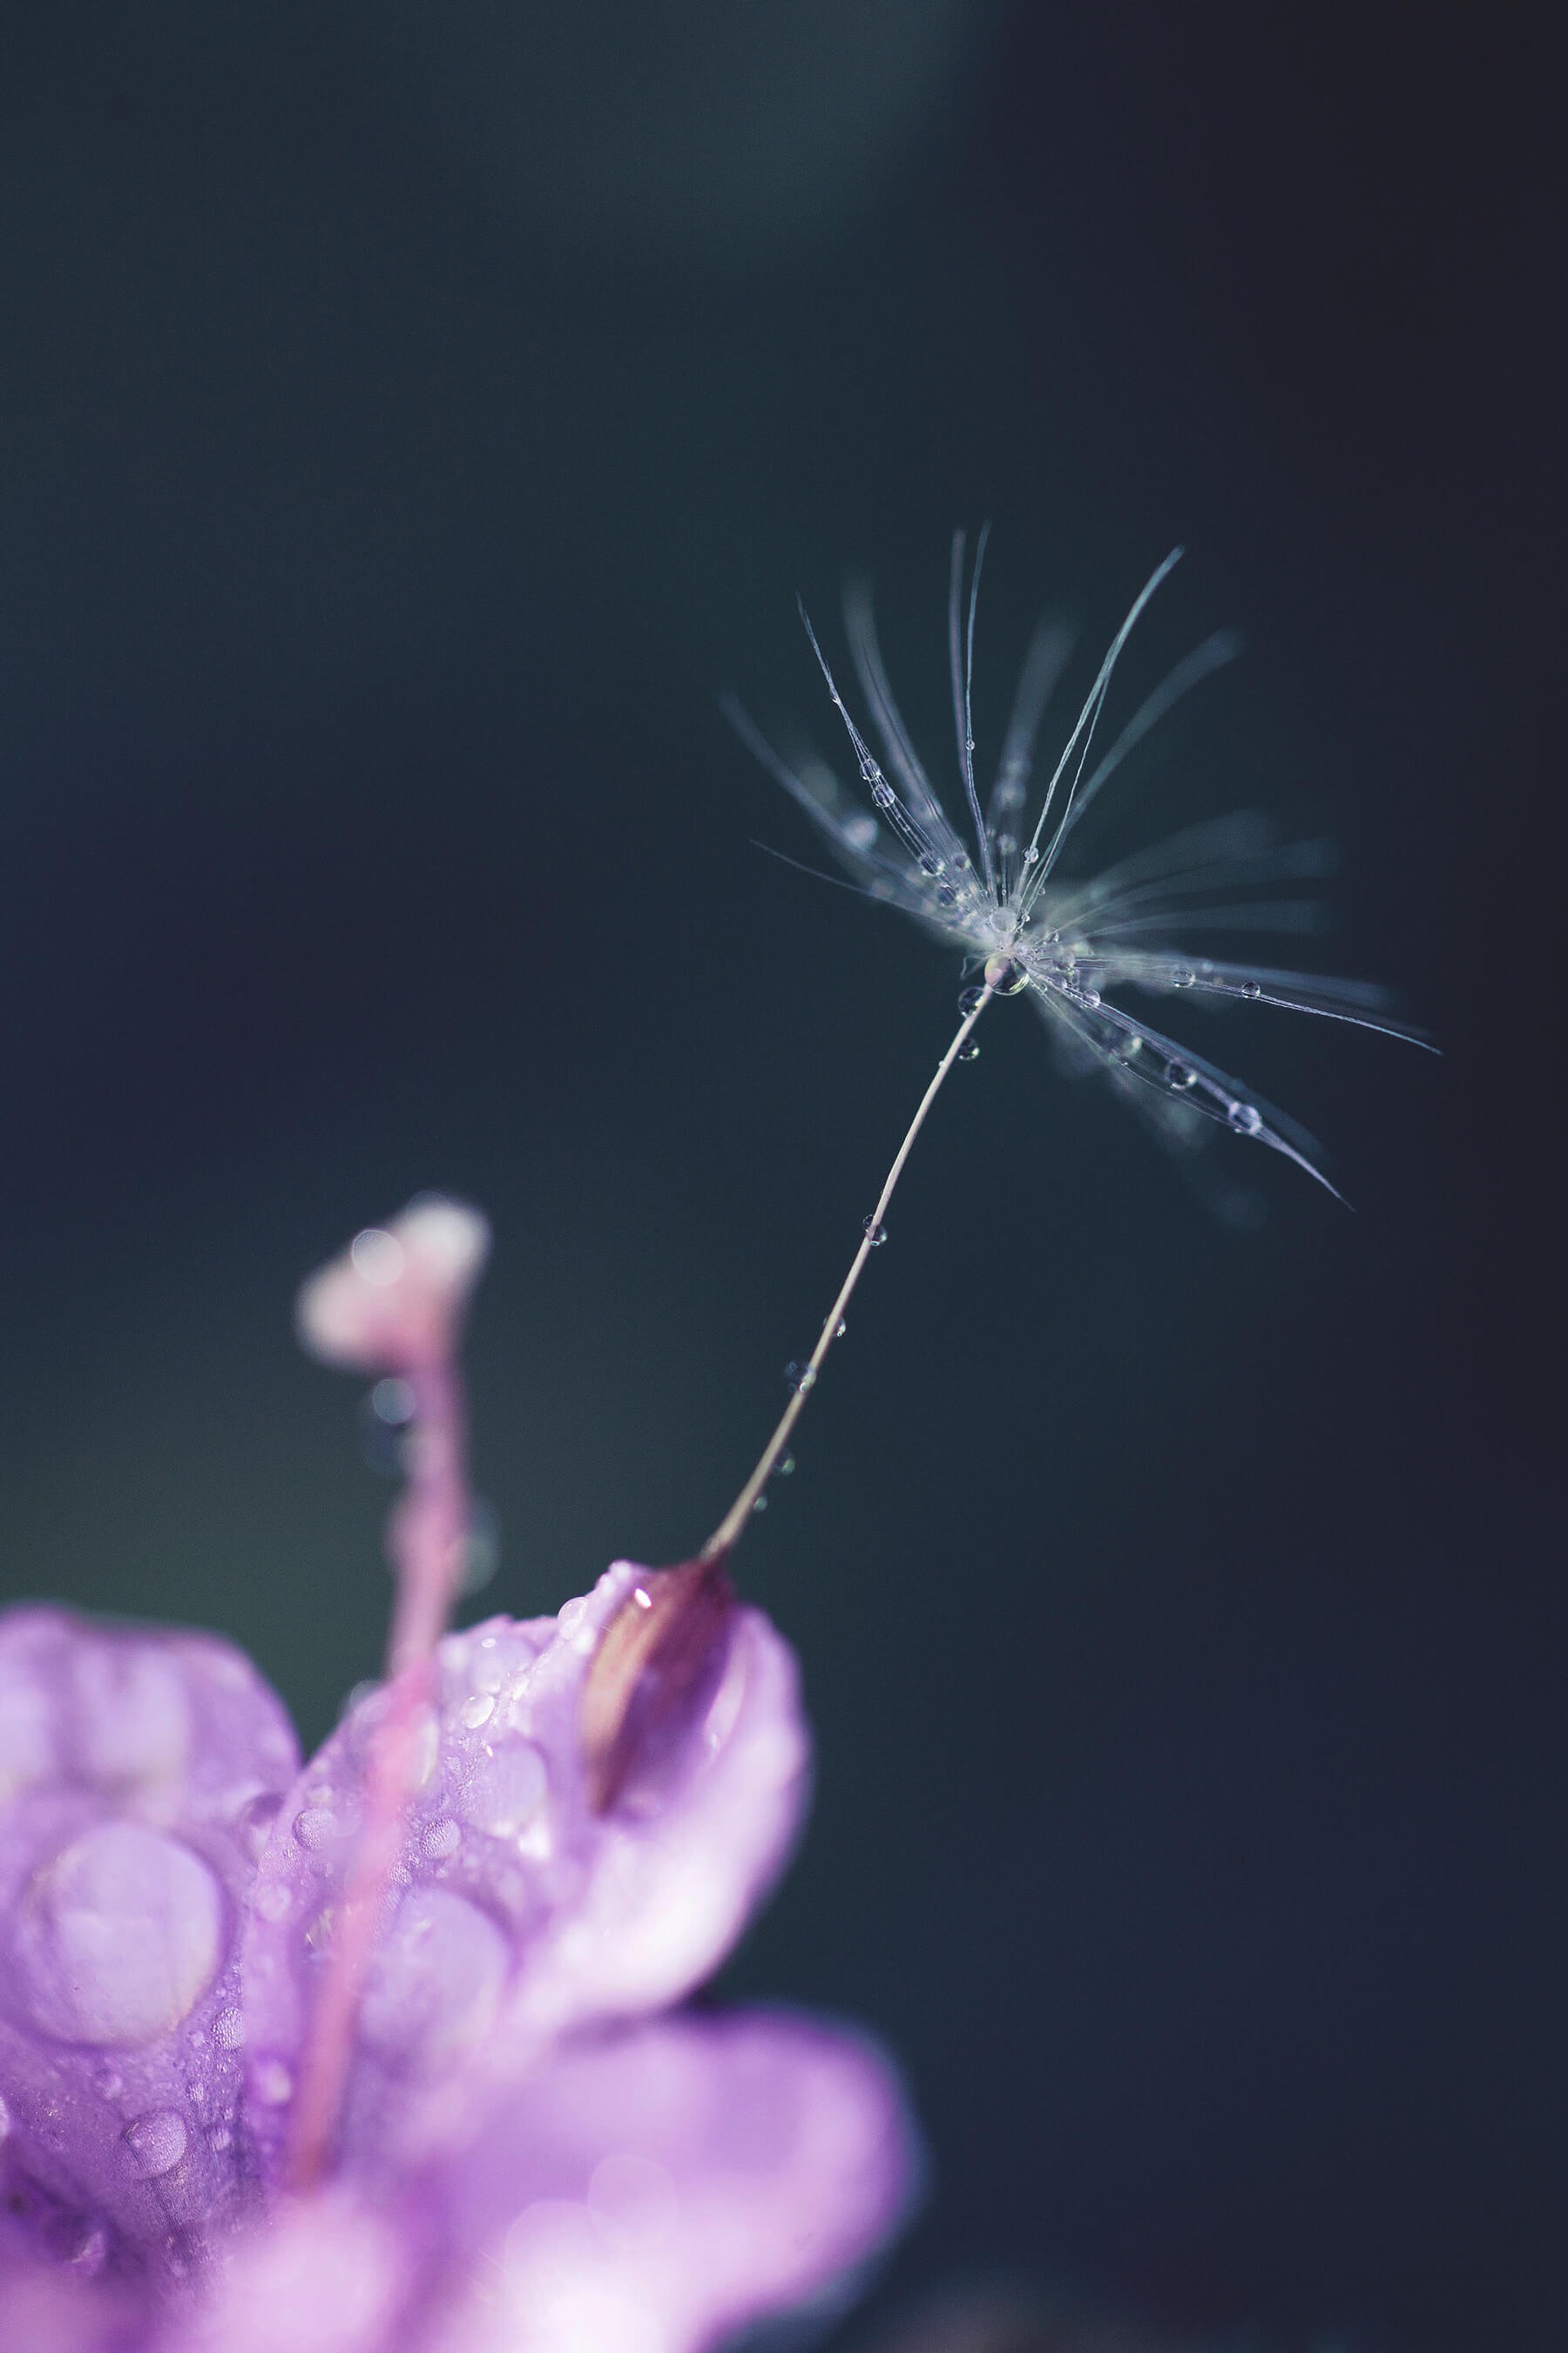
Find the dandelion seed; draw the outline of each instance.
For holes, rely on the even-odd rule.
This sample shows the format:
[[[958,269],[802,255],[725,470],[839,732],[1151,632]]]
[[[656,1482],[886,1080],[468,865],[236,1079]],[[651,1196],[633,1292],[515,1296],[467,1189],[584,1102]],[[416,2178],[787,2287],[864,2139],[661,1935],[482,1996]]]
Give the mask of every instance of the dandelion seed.
[[[1119,660],[1141,616],[1182,554],[1177,548],[1152,573],[1113,638],[1027,822],[1037,733],[1069,651],[1066,633],[1052,624],[1038,628],[1025,662],[994,786],[982,805],[972,711],[975,616],[987,533],[982,533],[969,570],[963,533],[952,539],[947,641],[958,765],[973,850],[947,813],[904,723],[885,670],[868,594],[852,589],[844,613],[850,656],[883,761],[848,708],[803,604],[801,620],[877,816],[868,817],[831,772],[816,763],[802,774],[783,760],[732,697],[723,706],[743,742],[817,827],[864,896],[904,912],[983,976],[959,997],[960,1026],[918,1107],[820,1337],[763,1459],[700,1557],[711,1561],[730,1550],[788,1439],[842,1320],[913,1143],[951,1067],[975,1057],[970,1032],[992,998],[1026,997],[1077,1067],[1096,1071],[1173,1146],[1199,1141],[1206,1121],[1283,1155],[1340,1198],[1318,1163],[1313,1139],[1249,1087],[1163,1032],[1135,1000],[1176,992],[1291,1009],[1428,1046],[1421,1033],[1390,1016],[1385,992],[1364,983],[1238,962],[1191,957],[1169,937],[1173,931],[1305,931],[1315,923],[1312,902],[1243,895],[1322,875],[1328,862],[1323,844],[1280,845],[1258,818],[1243,814],[1190,828],[1089,878],[1068,878],[1062,860],[1082,818],[1138,744],[1184,695],[1237,652],[1228,631],[1209,637],[1138,705],[1108,748],[1090,761]]]

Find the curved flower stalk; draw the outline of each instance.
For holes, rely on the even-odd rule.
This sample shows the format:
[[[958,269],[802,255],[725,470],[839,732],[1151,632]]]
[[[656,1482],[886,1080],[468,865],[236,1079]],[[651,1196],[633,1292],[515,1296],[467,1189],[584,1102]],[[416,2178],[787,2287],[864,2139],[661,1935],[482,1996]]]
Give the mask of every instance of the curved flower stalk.
[[[651,1612],[658,1577],[623,1561],[552,1619],[490,1621],[443,1638],[467,1509],[455,1343],[488,1237],[473,1213],[430,1202],[365,1235],[301,1296],[301,1334],[329,1359],[406,1384],[408,1483],[388,1534],[397,1588],[389,1681],[365,1694],[303,1767],[283,1708],[246,1659],[218,1639],[22,1608],[0,1621],[0,2342],[39,2353],[700,2353],[769,2313],[831,2294],[895,2227],[912,2185],[911,2133],[889,2064],[854,2033],[774,2011],[685,2013],[678,2006],[719,1964],[785,1862],[807,1801],[809,1746],[789,1646],[714,1577],[659,1705],[622,1704],[613,1785],[584,1731],[586,1698],[616,1630]]]

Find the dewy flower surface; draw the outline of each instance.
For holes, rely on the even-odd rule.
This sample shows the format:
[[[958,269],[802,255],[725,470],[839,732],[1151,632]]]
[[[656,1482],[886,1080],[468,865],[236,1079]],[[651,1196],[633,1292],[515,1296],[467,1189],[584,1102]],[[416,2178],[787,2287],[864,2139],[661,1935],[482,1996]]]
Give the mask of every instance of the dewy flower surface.
[[[302,1770],[283,1707],[241,1655],[211,1636],[90,1623],[52,1608],[18,1609],[0,1620],[0,2345],[45,2353],[699,2353],[768,2313],[822,2296],[852,2274],[897,2222],[910,2190],[910,2129],[889,2064],[852,2032],[769,2011],[684,2013],[675,2007],[719,1964],[786,1860],[806,1801],[810,1757],[793,1653],[763,1615],[725,1599],[700,1665],[604,1797],[583,1742],[584,1692],[611,1627],[639,1607],[647,1573],[623,1562],[552,1620],[491,1621],[442,1641],[363,1698]],[[435,1282],[361,1284],[340,1265],[305,1295],[331,1310],[313,1339],[363,1369],[447,1373],[479,1227],[450,1221]],[[349,2025],[341,2063],[316,2073],[319,2010],[331,1985]],[[298,2106],[311,2081],[331,2092],[310,2168],[300,2168]],[[385,1799],[388,1724],[399,1725],[400,1799],[378,1844],[369,1833]],[[363,1971],[344,1980],[338,1960],[356,1915],[370,1922]],[[390,1545],[401,1580],[415,1572],[396,1515]],[[460,1497],[460,1463],[440,1476]]]

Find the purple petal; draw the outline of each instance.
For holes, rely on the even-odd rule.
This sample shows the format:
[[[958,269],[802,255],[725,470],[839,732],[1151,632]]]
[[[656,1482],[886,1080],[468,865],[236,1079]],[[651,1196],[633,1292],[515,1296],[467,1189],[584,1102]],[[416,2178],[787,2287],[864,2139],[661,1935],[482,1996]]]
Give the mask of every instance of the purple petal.
[[[668,2020],[578,2045],[492,2101],[490,2118],[469,2145],[383,2201],[360,2200],[342,2183],[309,2204],[283,2205],[270,2226],[235,2245],[205,2308],[181,2330],[167,2353],[700,2353],[762,2316],[805,2303],[836,2303],[906,2211],[915,2171],[912,2137],[893,2069],[860,2041],[793,2017],[746,2013]]]
[[[622,1562],[552,1621],[491,1620],[440,1646],[441,1703],[428,1722],[427,1765],[410,1808],[385,1931],[364,2000],[342,2144],[353,2162],[413,2161],[437,2138],[461,2137],[499,2067],[516,2073],[574,2028],[668,2007],[707,1976],[727,1951],[785,1859],[805,1806],[808,1751],[793,1653],[760,1612],[731,1608],[716,1629],[713,1665],[679,1726],[661,1724],[656,1753],[604,1814],[595,1813],[582,1745],[584,1681],[605,1631],[647,1572]],[[246,1999],[253,2115],[269,2169],[279,2167],[311,1993],[351,1858],[380,1695],[356,1708],[301,1776],[263,1858],[246,1949]]]
[[[431,2177],[440,2228],[467,2284],[426,2341],[431,2353],[497,2353],[524,2341],[538,2353],[696,2353],[766,2315],[842,2291],[905,2212],[915,2178],[914,2142],[892,2067],[861,2041],[795,2017],[744,2013],[670,2019],[573,2050],[496,2107],[491,2124],[468,2148]]]
[[[242,2035],[237,1948],[258,1842],[298,1763],[293,1734],[279,1703],[239,1653],[206,1634],[95,1625],[52,1609],[26,1609],[0,1618],[0,1920],[5,1924],[0,1984],[0,2088],[10,2126],[0,2150],[5,2200],[37,2251],[84,2275],[184,2274],[199,2260],[205,2226],[242,2205],[253,2170],[237,2121]]]

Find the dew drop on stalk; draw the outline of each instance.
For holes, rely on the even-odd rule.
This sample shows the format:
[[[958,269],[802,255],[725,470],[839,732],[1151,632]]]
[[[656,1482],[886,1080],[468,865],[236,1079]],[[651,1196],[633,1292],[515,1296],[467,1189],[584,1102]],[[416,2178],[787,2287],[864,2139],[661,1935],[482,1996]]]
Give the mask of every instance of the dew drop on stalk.
[[[874,1248],[880,1247],[888,1239],[886,1226],[876,1221],[869,1214],[863,1221],[863,1228],[868,1242]]]
[[[984,967],[984,979],[995,996],[1014,997],[1028,986],[1028,974],[1021,961],[1010,954],[999,951],[989,956]]]

